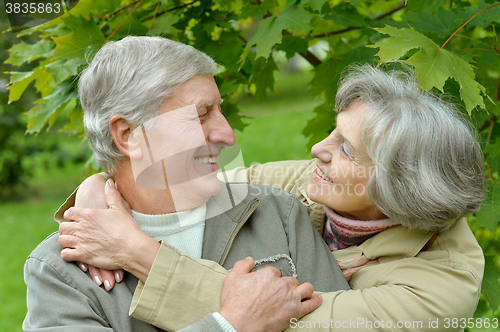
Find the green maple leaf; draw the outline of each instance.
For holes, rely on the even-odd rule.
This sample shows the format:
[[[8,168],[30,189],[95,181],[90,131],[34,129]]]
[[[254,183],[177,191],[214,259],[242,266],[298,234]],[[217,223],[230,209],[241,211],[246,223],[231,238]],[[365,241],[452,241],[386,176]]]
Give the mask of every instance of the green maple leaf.
[[[267,58],[271,51],[273,46],[281,43],[282,37],[282,30],[279,25],[276,24],[277,18],[273,16],[265,19],[259,22],[258,29],[257,33],[255,34],[247,44],[243,53],[242,57],[244,60],[250,51],[251,48],[255,43],[256,47],[256,54],[257,58],[262,57]]]
[[[335,121],[336,114],[333,110],[333,107],[329,104],[321,104],[315,108],[312,112],[316,113],[316,115],[308,121],[301,133],[306,137],[310,137],[307,145],[309,149],[315,144],[321,141],[330,134],[333,129]]]
[[[496,234],[497,226],[499,220],[500,222],[500,185],[497,184],[489,188],[490,196],[480,209],[476,214],[477,222],[476,227],[480,226],[484,227],[492,232],[492,234]]]
[[[25,62],[30,63],[35,60],[40,58],[44,58],[51,57],[54,51],[53,47],[53,43],[45,39],[43,39],[34,44],[27,44],[23,42],[13,45],[9,51],[11,56],[4,62],[18,67],[25,63]]]
[[[352,4],[354,6],[361,6],[362,4],[362,0],[349,0],[348,2]]]
[[[285,6],[285,8],[279,13],[276,24],[280,26],[283,29],[287,30],[291,30],[295,34],[307,33],[312,29],[311,20],[316,16],[306,11],[303,7],[295,6]]]
[[[304,38],[297,37],[292,35],[288,35],[283,37],[282,43],[276,47],[276,50],[280,50],[286,52],[286,57],[289,59],[293,57],[297,53],[301,52],[306,53],[308,49],[308,40]]]
[[[116,31],[113,37],[115,39],[119,39],[128,35],[138,35],[136,36],[146,35],[149,29],[149,26],[147,27],[133,14],[129,16],[127,13],[123,13],[113,18],[109,23],[109,27],[114,31]],[[94,24],[91,24],[96,28],[98,27]],[[98,38],[100,36],[94,36],[94,38]],[[101,31],[97,29],[99,32]]]
[[[311,91],[313,95],[318,96],[325,92],[325,99],[328,104],[333,103],[337,89],[338,77],[337,60],[333,58],[329,58],[322,62],[319,66],[315,68],[315,75],[310,83],[311,87]],[[331,108],[333,109],[333,104]]]
[[[380,50],[376,55],[380,57],[381,62],[403,58],[411,49],[420,49],[407,60],[402,60],[415,68],[420,86],[427,91],[436,88],[442,92],[445,82],[450,78],[454,79],[460,86],[460,96],[466,105],[466,109],[470,115],[473,109],[477,107],[485,109],[485,105],[481,94],[486,95],[485,88],[475,80],[475,75],[472,66],[467,62],[455,54],[439,47],[439,46],[430,39],[411,28],[396,28],[388,26],[384,28],[374,28],[380,33],[389,35],[390,37],[371,46],[380,48]]]
[[[37,74],[36,80],[35,87],[41,94],[42,98],[47,97],[52,91],[55,85],[53,76],[48,72],[46,67],[36,67],[35,72],[39,71],[41,73]]]
[[[352,3],[340,3],[333,8],[330,15],[326,15],[325,18],[336,24],[341,25],[345,27],[361,27],[368,26],[367,17],[360,14],[359,13]]]
[[[47,123],[53,114],[60,112],[61,108],[62,110],[70,100],[77,97],[77,93],[70,83],[65,81],[55,87],[50,95],[37,101],[36,105],[26,113],[28,116],[27,133],[38,133]]]
[[[322,8],[326,1],[327,0],[306,0],[301,2],[304,4],[308,4],[311,8],[312,9],[316,11],[320,12]]]
[[[410,12],[404,16],[405,18],[412,27],[421,32],[429,32],[441,37],[447,37],[452,34],[455,30],[463,24],[463,14],[458,10],[446,10],[440,7],[433,15],[432,9],[424,7],[420,12]]]
[[[181,32],[181,31],[174,26],[180,19],[180,15],[168,14],[157,18],[153,23],[152,30],[151,28],[150,35],[176,36]]]
[[[423,8],[430,9],[430,14],[433,14],[436,10],[440,8],[445,4],[447,4],[448,0],[410,0],[408,1],[407,2],[407,7],[409,11],[414,11],[421,12]]]
[[[83,59],[77,58],[67,60],[59,60],[52,62],[45,66],[50,74],[53,76],[56,84],[61,82],[71,76],[75,76],[78,72],[78,67],[86,63]]]
[[[500,304],[500,269],[495,262],[494,256],[485,256],[485,268],[483,280],[482,285],[483,291],[489,303],[491,309],[495,312],[499,308]]]
[[[267,96],[267,88],[273,92],[274,92],[274,71],[278,69],[276,65],[272,56],[267,59],[258,58],[254,63],[254,73],[250,81],[251,84],[255,84],[256,89],[255,96],[258,100],[264,100]]]
[[[95,46],[99,46],[105,43],[105,39],[104,36],[92,19],[87,20],[80,16],[67,15],[69,16],[61,18],[68,27],[74,32],[68,35],[52,38],[56,44],[56,47],[53,56],[65,59],[84,58],[86,50],[90,47]]]
[[[28,86],[36,77],[34,70],[30,72],[11,72],[10,85],[8,86],[9,94],[9,98],[8,103],[10,103],[18,100],[24,92]]]
[[[266,18],[259,22],[258,31],[247,44],[243,53],[242,58],[245,59],[253,45],[256,45],[256,58],[262,57],[267,58],[275,45],[282,43],[282,30],[291,30],[295,34],[299,34],[309,32],[312,28],[310,22],[314,15],[306,11],[303,7],[299,7],[292,5],[286,5],[277,17],[274,16]]]

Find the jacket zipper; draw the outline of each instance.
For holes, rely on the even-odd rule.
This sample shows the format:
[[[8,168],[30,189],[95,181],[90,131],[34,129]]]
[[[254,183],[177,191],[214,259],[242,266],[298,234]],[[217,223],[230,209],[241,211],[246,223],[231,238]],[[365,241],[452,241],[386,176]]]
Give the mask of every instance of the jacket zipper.
[[[224,265],[230,250],[232,247],[235,238],[243,226],[260,204],[260,200],[257,199],[255,203],[251,208],[243,220],[239,223],[238,227],[232,235],[224,251],[221,259],[219,263],[220,265]]]

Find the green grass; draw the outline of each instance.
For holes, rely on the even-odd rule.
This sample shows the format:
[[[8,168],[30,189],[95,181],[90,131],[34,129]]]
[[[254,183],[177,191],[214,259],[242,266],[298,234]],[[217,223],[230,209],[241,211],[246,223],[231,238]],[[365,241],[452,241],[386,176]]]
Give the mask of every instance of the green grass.
[[[2,304],[0,311],[0,331],[21,331],[21,324],[26,313],[26,289],[23,278],[23,265],[30,252],[47,236],[58,229],[58,225],[53,219],[54,212],[63,201],[81,181],[81,174],[82,164],[73,164],[69,163],[63,168],[44,170],[37,170],[35,178],[31,181],[28,192],[29,196],[25,201],[17,202],[0,202],[0,226],[2,230],[0,234],[0,241],[2,248],[0,256],[0,302]]]

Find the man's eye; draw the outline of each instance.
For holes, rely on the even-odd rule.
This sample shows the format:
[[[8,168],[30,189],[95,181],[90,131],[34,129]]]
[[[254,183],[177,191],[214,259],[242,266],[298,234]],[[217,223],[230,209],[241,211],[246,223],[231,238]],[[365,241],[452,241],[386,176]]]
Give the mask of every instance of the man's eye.
[[[348,156],[348,155],[345,149],[344,145],[342,145],[340,146],[342,153],[347,156]]]

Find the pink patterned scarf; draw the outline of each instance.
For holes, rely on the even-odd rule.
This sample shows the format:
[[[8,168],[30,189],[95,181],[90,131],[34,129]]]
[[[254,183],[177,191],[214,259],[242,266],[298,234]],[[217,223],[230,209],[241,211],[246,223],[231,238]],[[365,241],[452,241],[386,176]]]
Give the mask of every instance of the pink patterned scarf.
[[[326,213],[326,222],[323,237],[332,252],[333,251],[346,248],[350,246],[359,244],[376,234],[386,229],[399,224],[390,219],[386,219],[370,221],[366,221],[352,220],[339,215],[331,209],[325,206],[324,208]]]

